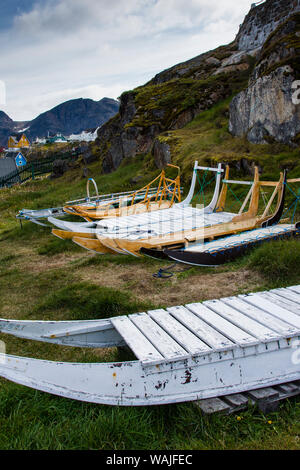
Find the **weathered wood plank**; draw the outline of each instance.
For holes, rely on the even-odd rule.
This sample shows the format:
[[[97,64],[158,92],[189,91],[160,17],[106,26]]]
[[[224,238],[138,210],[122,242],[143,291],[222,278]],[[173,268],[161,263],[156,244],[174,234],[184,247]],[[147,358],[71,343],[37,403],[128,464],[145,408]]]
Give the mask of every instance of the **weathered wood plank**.
[[[237,346],[231,341],[212,327],[195,315],[193,312],[182,306],[177,307],[172,307],[167,309],[175,318],[192,331],[196,335],[205,342],[212,348],[219,351],[232,349]]]
[[[258,295],[263,298],[272,302],[279,306],[292,312],[300,316],[300,312],[299,305],[294,302],[276,294],[272,292],[262,292],[258,294]]]
[[[147,339],[131,321],[126,317],[117,317],[110,319],[113,325],[131,349],[138,359],[145,363],[163,360],[164,358],[154,346]]]
[[[164,330],[145,313],[140,314],[134,314],[129,316],[130,319],[141,332],[151,343],[155,348],[165,359],[169,360],[174,359],[185,358],[189,357],[189,353],[184,349]]]
[[[198,316],[204,321],[210,325],[222,334],[227,337],[235,343],[243,347],[259,344],[258,340],[222,317],[204,305],[195,303],[197,304],[190,304],[186,305],[187,308]]]
[[[259,410],[266,414],[274,411],[278,408],[280,400],[280,395],[279,391],[274,388],[265,388],[263,389],[255,390],[248,392],[248,395],[253,403],[254,403],[258,406]]]
[[[262,400],[278,398],[279,396],[279,392],[273,388],[269,387],[267,388],[265,388],[253,390],[248,392],[249,397],[256,401],[260,401]]]
[[[238,297],[259,308],[284,321],[297,328],[300,328],[300,316],[297,315],[265,299],[256,294],[251,294],[247,295],[242,295]]]
[[[269,413],[276,410],[281,402],[289,398],[293,398],[300,395],[300,382],[296,381],[271,387],[249,391],[243,393],[223,396],[216,399],[200,400],[194,403],[206,414],[221,413],[231,414],[246,410],[251,405],[257,405],[258,409],[265,413]],[[229,405],[229,408],[223,405],[225,404]]]
[[[198,354],[209,353],[213,350],[205,343],[201,340],[193,333],[179,322],[167,312],[161,309],[159,310],[149,311],[148,313],[151,318],[157,323],[179,344],[187,351],[193,355]]]
[[[228,395],[221,398],[226,402],[232,407],[234,408],[234,411],[236,411],[247,408],[249,403],[249,398],[244,394],[235,394],[231,395]]]
[[[280,289],[282,288],[278,289],[271,290],[271,292],[273,292],[285,298],[294,302],[299,305],[300,303],[300,295],[290,290],[286,289]],[[300,310],[300,305],[299,308]]]
[[[293,336],[298,335],[299,329],[294,327],[289,324],[270,314],[246,302],[242,298],[234,297],[230,297],[226,298],[223,298],[222,301],[231,306],[242,312],[246,315],[263,324],[267,326],[281,335],[282,337],[287,336]]]
[[[213,300],[211,301],[204,302],[204,306],[205,305],[238,327],[242,329],[248,333],[252,336],[258,339],[263,342],[268,342],[280,339],[282,335],[279,335],[265,326],[259,323],[223,302],[218,300]]]
[[[276,389],[280,391],[281,394],[286,395],[292,395],[296,393],[299,393],[300,395],[300,391],[299,387],[298,387],[292,383],[288,384],[284,384],[276,386]]]
[[[225,413],[230,411],[230,405],[229,405],[219,398],[212,398],[210,399],[206,399],[195,402],[195,405],[200,408],[203,413],[209,415],[217,413]]]
[[[293,290],[292,291],[297,293],[300,294],[300,285],[296,286],[292,286],[287,289]]]

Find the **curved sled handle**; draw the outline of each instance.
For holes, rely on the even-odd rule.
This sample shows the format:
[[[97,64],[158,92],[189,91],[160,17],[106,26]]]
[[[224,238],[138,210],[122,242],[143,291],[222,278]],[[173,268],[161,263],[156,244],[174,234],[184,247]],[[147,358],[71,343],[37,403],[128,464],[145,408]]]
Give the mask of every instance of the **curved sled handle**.
[[[89,186],[91,181],[93,183],[96,193],[97,199],[99,199],[99,197],[98,188],[96,183],[94,179],[93,178],[89,178],[87,182],[87,200],[89,201],[91,200]]]
[[[278,195],[278,199],[277,206],[275,212],[271,217],[261,224],[262,229],[263,228],[270,227],[270,226],[275,225],[279,223],[283,213],[284,209],[285,197],[286,193],[287,171],[285,169],[283,173],[281,173],[281,177],[277,187],[275,189],[273,195],[274,197],[277,193]],[[270,202],[273,199],[271,198]]]

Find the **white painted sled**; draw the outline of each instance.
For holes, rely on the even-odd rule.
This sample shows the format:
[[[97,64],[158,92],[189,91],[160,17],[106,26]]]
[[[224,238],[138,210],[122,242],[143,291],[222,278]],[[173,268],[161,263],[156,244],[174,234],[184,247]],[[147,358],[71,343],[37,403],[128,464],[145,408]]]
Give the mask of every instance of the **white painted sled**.
[[[78,233],[96,235],[105,235],[105,237],[135,237],[139,238],[147,234],[154,236],[162,234],[164,235],[173,231],[182,230],[189,230],[199,226],[208,226],[231,221],[236,214],[226,213],[227,212],[213,213],[217,204],[221,186],[223,169],[220,163],[217,168],[210,168],[198,166],[198,162],[195,162],[192,180],[189,192],[185,200],[179,203],[175,203],[172,207],[139,214],[108,218],[94,223],[84,222],[67,222],[63,220],[58,220],[54,217],[49,217],[48,221],[53,225],[59,229]],[[197,171],[208,171],[216,174],[216,180],[214,192],[211,202],[203,208],[197,208],[189,207],[194,196],[197,177]]]
[[[0,331],[18,337],[68,346],[99,348],[128,345],[138,360],[115,363],[68,363],[48,361],[5,355],[0,355],[0,376],[23,385],[60,396],[93,403],[128,406],[153,405],[182,402],[228,395],[279,384],[300,379],[300,357],[299,350],[300,328],[300,285],[284,289],[276,289],[272,291],[226,298],[138,314],[102,320],[67,322],[0,320]]]
[[[124,200],[130,201],[137,191],[130,191],[100,195],[99,194],[97,184],[93,178],[89,178],[87,182],[87,197],[66,202],[62,207],[50,208],[37,210],[21,209],[16,216],[17,219],[29,221],[42,226],[48,226],[40,220],[51,218],[59,224],[61,221],[56,218],[58,217],[63,217],[67,215],[63,207],[71,204],[75,204],[79,205],[83,208],[90,209],[100,205],[106,206],[108,203],[117,204]],[[95,196],[90,196],[90,183],[93,184],[96,192]],[[146,191],[140,194],[135,196],[135,200],[137,201],[144,198]],[[157,188],[149,188],[148,195],[150,196],[156,193]],[[62,223],[61,227],[63,227]]]

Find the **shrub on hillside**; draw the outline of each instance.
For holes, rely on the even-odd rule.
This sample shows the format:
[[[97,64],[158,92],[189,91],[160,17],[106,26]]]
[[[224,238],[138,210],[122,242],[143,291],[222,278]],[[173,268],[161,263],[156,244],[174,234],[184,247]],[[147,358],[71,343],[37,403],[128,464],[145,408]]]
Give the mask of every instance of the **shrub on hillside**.
[[[300,282],[300,240],[295,239],[293,240],[287,240],[275,241],[263,244],[251,253],[248,258],[248,266],[258,271],[265,277],[272,282],[280,281],[284,283],[296,282]]]

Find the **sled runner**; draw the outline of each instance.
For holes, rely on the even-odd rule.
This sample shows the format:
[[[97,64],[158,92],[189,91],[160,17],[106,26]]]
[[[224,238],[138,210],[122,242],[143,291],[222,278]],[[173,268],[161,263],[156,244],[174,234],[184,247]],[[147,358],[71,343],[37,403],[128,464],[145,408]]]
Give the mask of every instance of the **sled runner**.
[[[64,397],[94,403],[127,406],[153,405],[191,401],[222,396],[289,382],[300,379],[299,355],[297,348],[300,337],[300,285],[288,288],[232,297],[158,310],[104,320],[57,322],[0,320],[0,332],[23,338],[67,346],[99,348],[128,346],[136,356],[136,360],[116,363],[65,363],[4,355],[0,356],[0,376],[17,383],[39,390]]]

